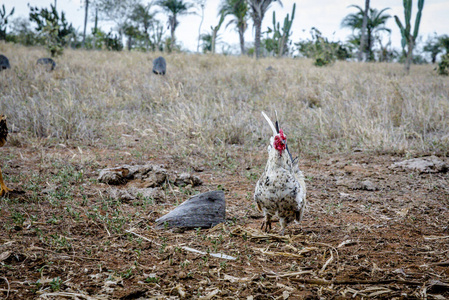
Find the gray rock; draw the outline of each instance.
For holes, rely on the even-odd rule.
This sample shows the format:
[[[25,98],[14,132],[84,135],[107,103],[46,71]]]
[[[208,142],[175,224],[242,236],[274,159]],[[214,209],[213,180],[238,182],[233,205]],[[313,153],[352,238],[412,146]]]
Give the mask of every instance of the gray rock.
[[[53,71],[56,66],[56,65],[55,61],[51,58],[40,58],[37,60],[37,64],[41,65],[46,66],[48,71]]]
[[[166,60],[161,56],[153,60],[153,70],[152,70],[154,74],[163,75],[167,74],[166,73]]]
[[[4,70],[5,69],[10,69],[10,65],[9,61],[7,57],[3,55],[0,55],[0,71]]]
[[[435,156],[427,156],[429,157],[424,157],[411,159],[400,162],[394,163],[389,167],[393,169],[400,168],[404,170],[408,170],[417,171],[421,173],[430,173],[447,172],[448,168],[447,164]]]

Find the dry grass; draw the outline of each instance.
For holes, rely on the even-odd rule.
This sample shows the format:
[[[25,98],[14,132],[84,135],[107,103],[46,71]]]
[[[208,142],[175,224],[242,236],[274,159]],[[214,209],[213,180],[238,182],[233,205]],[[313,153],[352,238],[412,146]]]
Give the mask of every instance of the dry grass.
[[[36,58],[47,56],[43,49],[29,48],[1,43],[0,52],[9,57],[12,69],[0,73],[0,112],[6,114],[15,134],[11,135],[12,143],[28,143],[36,138],[50,142],[70,140],[85,144],[120,147],[126,145],[126,140],[119,138],[126,134],[139,138],[144,149],[168,148],[170,152],[181,156],[199,152],[209,155],[218,155],[234,145],[250,148],[264,144],[269,130],[260,114],[261,110],[272,113],[276,108],[295,152],[317,155],[339,151],[349,151],[355,148],[389,152],[446,152],[448,148],[449,92],[447,79],[435,75],[431,66],[413,66],[411,76],[404,76],[401,64],[364,64],[341,62],[326,68],[313,67],[310,60],[268,58],[258,61],[245,57],[234,57],[180,54],[164,54],[168,64],[167,76],[162,77],[151,74],[152,60],[159,54],[132,52],[93,52],[66,50],[64,56],[57,59],[57,69],[49,74],[35,65]],[[275,71],[266,71],[267,66],[273,66]]]

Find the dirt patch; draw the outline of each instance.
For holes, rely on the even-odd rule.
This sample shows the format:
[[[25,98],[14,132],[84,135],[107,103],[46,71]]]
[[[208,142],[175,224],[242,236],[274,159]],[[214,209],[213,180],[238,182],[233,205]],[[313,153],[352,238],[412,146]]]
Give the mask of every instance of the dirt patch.
[[[449,174],[444,172],[426,173],[389,167],[405,159],[401,157],[370,154],[361,152],[322,158],[301,158],[300,166],[306,176],[308,206],[302,223],[289,225],[284,236],[278,236],[279,226],[275,223],[270,234],[260,232],[262,216],[254,207],[253,195],[255,183],[265,164],[264,152],[249,165],[236,152],[231,162],[203,162],[199,156],[191,159],[202,168],[192,168],[189,162],[162,154],[148,163],[163,164],[168,174],[192,173],[202,181],[202,186],[178,186],[168,178],[162,188],[163,195],[158,201],[147,195],[135,192],[129,200],[111,196],[111,188],[125,192],[142,186],[144,179],[133,179],[124,184],[110,186],[98,182],[99,170],[143,163],[122,152],[104,149],[86,148],[78,152],[76,148],[48,148],[43,151],[30,148],[2,147],[2,168],[7,184],[16,191],[1,199],[0,268],[0,296],[9,299],[116,299],[173,298],[284,299],[348,297],[365,298],[430,298],[443,299],[449,297]],[[155,229],[155,220],[195,194],[216,189],[225,190],[227,213],[227,221],[210,229],[183,231]],[[447,166],[448,158],[439,157]]]

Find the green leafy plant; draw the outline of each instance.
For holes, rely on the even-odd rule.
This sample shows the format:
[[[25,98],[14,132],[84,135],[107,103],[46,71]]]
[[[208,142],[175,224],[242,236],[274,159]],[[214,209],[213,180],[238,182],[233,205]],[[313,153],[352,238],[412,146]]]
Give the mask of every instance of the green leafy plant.
[[[449,76],[449,53],[447,53],[441,57],[441,60],[438,64],[437,71],[439,75],[448,76]]]
[[[50,283],[51,290],[55,292],[60,290],[61,289],[62,281],[60,277],[58,277],[54,278]]]
[[[304,41],[296,43],[295,44],[298,48],[298,50],[303,56],[314,59],[314,66],[324,66],[329,65],[333,63],[338,59],[343,60],[350,57],[349,52],[347,48],[341,44],[337,42],[329,42],[327,38],[323,37],[321,32],[317,28],[313,27],[311,30],[312,40]]]
[[[50,9],[44,8],[40,9],[37,7],[30,7],[30,20],[36,23],[36,30],[42,34],[45,38],[46,49],[49,51],[52,57],[62,55],[64,47],[68,44],[69,39],[73,36],[75,32],[72,24],[67,22],[64,12],[58,13],[55,6],[50,5]]]

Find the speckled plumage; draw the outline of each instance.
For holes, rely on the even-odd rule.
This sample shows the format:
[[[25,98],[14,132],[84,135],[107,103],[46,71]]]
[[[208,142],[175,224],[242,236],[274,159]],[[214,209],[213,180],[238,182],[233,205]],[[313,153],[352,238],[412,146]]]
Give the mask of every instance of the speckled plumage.
[[[266,231],[271,230],[271,216],[278,216],[281,228],[281,234],[284,234],[286,226],[294,220],[301,221],[304,212],[306,201],[306,188],[303,174],[299,168],[297,161],[292,161],[290,154],[287,149],[283,151],[275,150],[275,140],[276,132],[273,132],[274,136],[271,137],[268,149],[268,160],[264,172],[261,176],[256,185],[254,197],[258,209],[262,211],[265,217],[262,227]]]

